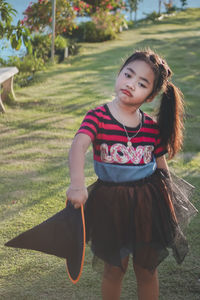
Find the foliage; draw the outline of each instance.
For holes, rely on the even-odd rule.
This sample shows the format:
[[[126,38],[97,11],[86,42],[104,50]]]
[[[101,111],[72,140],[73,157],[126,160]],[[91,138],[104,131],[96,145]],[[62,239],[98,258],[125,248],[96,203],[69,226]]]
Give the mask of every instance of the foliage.
[[[83,25],[84,29],[84,33],[83,37],[84,41],[89,42],[100,42],[108,40],[111,40],[116,38],[116,33],[109,27],[105,28],[107,29],[101,28],[97,28],[95,24],[91,21],[89,21],[84,24]]]
[[[87,21],[89,22],[84,22],[80,24],[78,32],[80,37],[81,39],[82,37],[82,41],[89,42],[95,42],[102,41],[105,39],[102,39],[103,34],[99,29],[98,31],[95,25],[92,21]],[[80,34],[82,31],[82,35]]]
[[[182,5],[182,9],[184,9],[184,8],[187,4],[187,0],[180,0],[180,1]]]
[[[58,50],[62,50],[68,46],[68,42],[67,39],[66,39],[60,35],[58,35],[55,39],[55,49]]]
[[[71,1],[65,0],[57,0],[56,5],[56,34],[66,33],[68,34],[78,27],[75,22],[75,19],[77,16],[92,15],[100,10],[110,12],[119,10],[125,7],[125,3],[121,0],[107,0],[87,1],[75,0]],[[24,18],[22,21],[22,23],[27,25],[30,30],[33,31],[44,32],[47,28],[51,26],[52,18],[52,1],[48,0],[39,0],[35,3],[30,3],[28,7],[24,13]]]
[[[46,65],[49,61],[51,54],[50,47],[51,49],[51,36],[42,34],[35,34],[31,40],[32,46],[32,54],[28,54],[22,57],[14,56],[9,57],[9,61],[0,60],[0,64],[3,66],[16,66],[19,70],[19,74],[15,76],[15,84],[22,86],[26,86],[33,78],[34,73],[38,71],[46,69]],[[64,56],[64,50],[69,44],[67,39],[59,35],[55,39],[55,52],[57,61],[61,61]],[[75,45],[71,43],[70,47],[73,47],[72,52],[74,53],[76,52]]]
[[[73,29],[70,33],[66,32],[62,34],[65,37],[69,39],[69,41],[72,39],[76,41],[80,42],[84,41],[83,34],[84,36],[84,30],[85,24],[88,22],[82,22],[77,25],[79,26],[75,26],[77,27]]]
[[[51,55],[51,35],[37,34],[35,34],[32,40],[33,54],[36,56],[34,57],[40,58],[42,59],[44,63],[48,61]],[[62,52],[63,54],[63,50],[66,46],[67,48],[68,43],[67,39],[59,35],[55,38],[55,54],[61,55]]]
[[[77,15],[77,16],[90,15],[92,11],[92,5],[91,5],[87,3],[85,2],[87,1],[76,0],[78,1],[74,1],[73,5],[73,9],[76,11]]]
[[[126,27],[126,22],[124,16],[118,12],[113,13],[102,9],[98,9],[96,13],[92,15],[92,20],[94,23],[97,29],[100,29],[105,31],[105,33],[107,28],[115,34],[121,32],[123,27]]]
[[[27,8],[24,13],[23,13],[25,17],[24,18],[21,22],[27,26],[28,26],[31,32],[34,31],[43,31],[47,25],[48,23],[49,25],[52,21],[52,6],[51,1],[45,0],[44,1],[38,0],[38,2],[36,3],[30,2],[29,6]]]
[[[2,65],[5,66],[15,66],[19,69],[19,73],[15,76],[15,82],[14,80],[15,85],[22,87],[28,85],[29,83],[33,78],[34,73],[41,70],[45,69],[44,59],[43,61],[42,57],[38,57],[34,54],[27,54],[27,55],[21,58],[17,56],[11,56],[8,61],[2,61]]]
[[[85,2],[91,6],[91,14],[95,13],[99,9],[101,9],[105,11],[113,11],[120,10],[124,8],[125,8],[125,2],[122,0],[85,0]]]
[[[144,0],[127,0],[127,7],[130,13],[130,20],[132,20],[132,13],[135,12],[135,22],[136,20],[136,15],[138,8],[139,2],[141,2]]]
[[[161,14],[156,12],[156,11],[151,12],[153,13],[147,14],[145,12],[146,18],[146,20],[149,21],[155,22],[157,19],[158,21],[158,19],[161,15]]]
[[[177,9],[177,7],[172,4],[174,3],[168,2],[170,3],[165,3],[164,1],[164,3],[166,10],[167,14],[170,14],[176,11]]]
[[[68,32],[72,31],[76,26],[75,20],[76,16],[85,15],[83,14],[89,13],[90,6],[83,2],[84,1],[76,0],[71,1],[65,0],[57,0],[56,3],[56,34],[60,34],[67,31]],[[29,28],[32,33],[34,31],[39,32],[43,32],[47,30],[47,28],[51,27],[52,19],[52,0],[39,0],[35,3],[30,2],[29,7],[25,10],[24,15],[25,16],[21,23],[25,24]]]
[[[40,34],[35,34],[32,39],[33,54],[38,57],[43,59],[44,62],[48,60],[50,56],[51,48],[51,40],[49,36],[48,35]]]
[[[13,65],[17,67],[21,73],[35,73],[35,72],[43,69],[44,67],[44,62],[42,58],[41,57],[37,57],[36,55],[29,54],[21,58],[17,56],[10,57],[10,59],[7,65],[8,66],[13,66]]]
[[[79,51],[81,46],[79,46],[81,45],[77,43],[75,39],[70,38],[69,40],[68,38],[68,51],[69,55],[77,55]]]
[[[118,33],[122,31],[122,28],[127,26],[126,23],[124,16],[122,15],[118,12],[113,13],[99,8],[96,13],[94,13],[91,17],[92,21],[86,22],[87,23],[82,23],[79,27],[79,37],[81,37],[82,35],[83,41],[90,42],[99,42],[107,40],[111,40],[116,38]]]
[[[119,0],[85,1],[75,0],[71,1],[63,0],[57,0],[56,5],[56,35],[62,34],[68,37],[75,33],[75,35],[81,31],[83,32],[83,36],[79,36],[79,40],[81,39],[87,41],[101,41],[116,38],[116,34],[125,26],[125,19],[120,13],[120,9],[124,7],[124,3],[123,0]],[[37,31],[40,33],[44,33],[47,28],[51,26],[52,18],[51,19],[52,4],[50,0],[39,0],[35,3],[31,3],[24,13],[25,17],[22,23],[26,24],[30,29],[32,31]],[[74,18],[84,15],[91,15],[93,26],[90,22],[84,25],[83,24],[79,30]],[[73,46],[70,50],[75,49]]]
[[[27,49],[30,54],[32,50],[31,47],[30,38],[30,34],[29,30],[25,27],[18,21],[17,25],[12,25],[13,18],[16,14],[16,10],[12,8],[13,7],[4,0],[0,0],[0,39],[5,38],[9,40],[10,40],[12,48],[18,51],[21,47],[22,43],[23,42]]]

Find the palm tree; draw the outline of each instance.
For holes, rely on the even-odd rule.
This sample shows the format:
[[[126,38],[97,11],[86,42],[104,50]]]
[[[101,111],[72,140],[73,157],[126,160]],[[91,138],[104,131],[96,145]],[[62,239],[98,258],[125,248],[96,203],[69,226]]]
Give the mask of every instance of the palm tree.
[[[159,6],[158,13],[161,14],[161,8],[162,0],[157,1],[159,2]]]
[[[132,14],[134,11],[135,15],[134,20],[136,23],[137,19],[137,13],[139,2],[143,1],[141,0],[127,0],[128,5],[130,14],[130,19],[132,22]]]

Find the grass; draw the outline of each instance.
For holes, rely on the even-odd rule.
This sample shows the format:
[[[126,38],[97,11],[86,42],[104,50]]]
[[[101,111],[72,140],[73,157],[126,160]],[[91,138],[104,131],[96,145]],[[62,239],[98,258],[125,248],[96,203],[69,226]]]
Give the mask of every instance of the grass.
[[[43,221],[64,207],[65,203],[65,193],[69,180],[69,172],[67,166],[67,155],[73,137],[84,115],[87,110],[112,99],[115,77],[123,58],[129,55],[135,49],[143,47],[151,47],[165,57],[174,72],[174,81],[181,89],[185,96],[187,116],[186,121],[185,142],[183,151],[170,162],[170,166],[176,173],[196,186],[197,190],[194,200],[195,205],[200,209],[200,205],[197,201],[199,195],[200,175],[200,142],[199,138],[200,104],[199,98],[200,90],[199,78],[200,62],[200,24],[199,19],[200,9],[188,9],[187,11],[166,19],[157,24],[148,24],[144,22],[136,28],[122,33],[118,40],[94,44],[83,44],[81,52],[78,56],[70,58],[65,62],[51,67],[46,71],[38,73],[36,81],[33,85],[16,91],[17,101],[15,105],[6,107],[6,114],[0,116],[0,143],[1,147],[0,160],[0,261],[0,299],[77,299],[97,300],[101,299],[100,292],[101,278],[91,269],[91,252],[87,246],[86,257],[82,277],[77,285],[72,285],[67,278],[64,260],[37,252],[24,250],[7,248],[3,246],[6,241],[23,231]],[[171,257],[167,258],[159,268],[161,300],[198,300],[200,293],[200,244],[199,233],[200,219],[197,215],[188,227],[187,234],[190,245],[190,252],[181,266],[177,266]],[[121,299],[136,299],[136,285],[131,264],[125,277]],[[90,148],[87,155],[85,172],[87,184],[92,183],[95,179],[92,162],[92,152]],[[144,106],[144,110],[151,113],[154,106]]]

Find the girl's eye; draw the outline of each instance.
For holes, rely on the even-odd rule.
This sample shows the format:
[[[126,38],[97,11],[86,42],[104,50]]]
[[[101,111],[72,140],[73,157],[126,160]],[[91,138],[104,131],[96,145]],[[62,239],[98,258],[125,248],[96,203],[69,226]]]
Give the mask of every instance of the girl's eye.
[[[138,85],[143,88],[145,88],[147,87],[143,84],[139,82]]]
[[[129,73],[125,73],[125,77],[130,78],[131,78],[131,75]]]

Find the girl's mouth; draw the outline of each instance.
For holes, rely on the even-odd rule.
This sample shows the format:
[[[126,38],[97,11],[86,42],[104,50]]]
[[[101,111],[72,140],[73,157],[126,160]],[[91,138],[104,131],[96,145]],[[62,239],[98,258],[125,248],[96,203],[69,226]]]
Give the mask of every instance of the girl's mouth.
[[[125,89],[121,89],[122,93],[130,97],[132,97],[132,95],[129,91]]]

